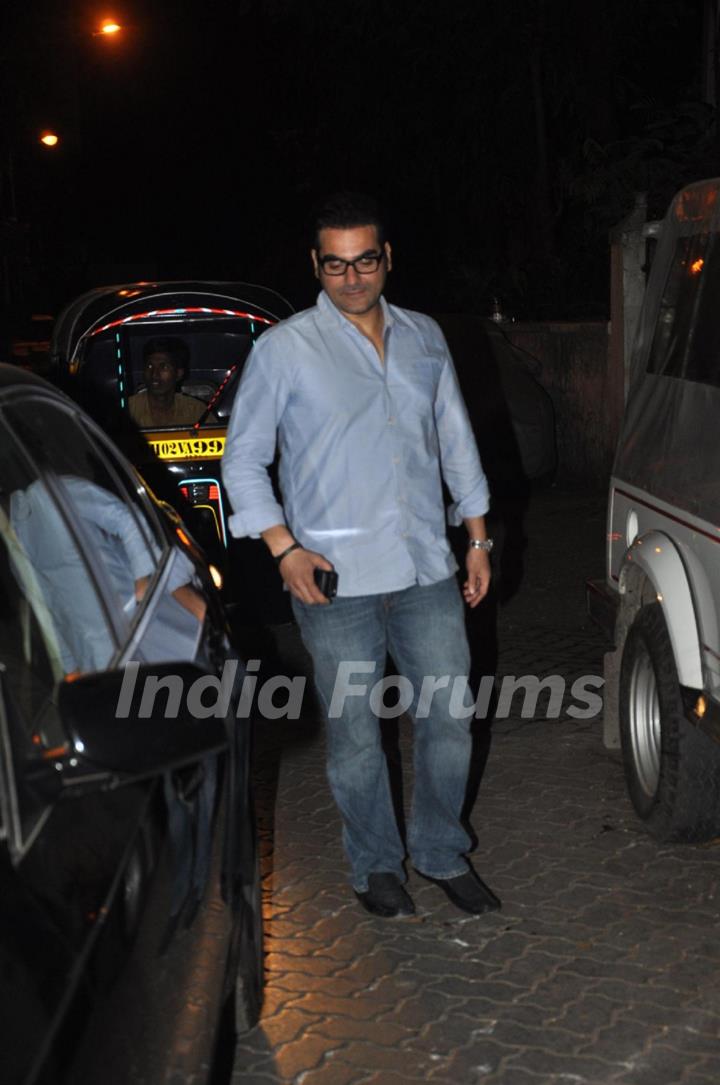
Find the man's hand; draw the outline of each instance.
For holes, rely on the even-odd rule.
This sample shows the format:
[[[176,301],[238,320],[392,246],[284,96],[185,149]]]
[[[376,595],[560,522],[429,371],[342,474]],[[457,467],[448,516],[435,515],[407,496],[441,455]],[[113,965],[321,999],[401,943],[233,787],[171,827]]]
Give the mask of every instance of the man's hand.
[[[203,622],[207,611],[207,605],[203,596],[190,584],[185,584],[174,590],[172,594],[176,600],[196,617],[198,621]]]
[[[140,603],[146,594],[147,588],[151,579],[149,575],[145,575],[135,579],[134,590],[136,603]]]
[[[196,617],[200,622],[204,621],[207,607],[204,597],[189,583],[179,587],[172,592],[173,597]],[[141,602],[145,595],[150,581],[150,576],[143,576],[135,579],[135,598],[137,603]]]
[[[468,548],[466,558],[467,579],[463,586],[463,596],[466,603],[472,608],[476,607],[486,595],[489,589],[491,578],[491,566],[488,552],[480,549]]]
[[[320,554],[306,549],[300,548],[289,553],[280,563],[279,570],[283,580],[293,595],[301,601],[307,604],[316,605],[328,604],[329,600],[321,593],[314,580],[314,569],[319,567],[328,570],[332,570],[332,564]]]

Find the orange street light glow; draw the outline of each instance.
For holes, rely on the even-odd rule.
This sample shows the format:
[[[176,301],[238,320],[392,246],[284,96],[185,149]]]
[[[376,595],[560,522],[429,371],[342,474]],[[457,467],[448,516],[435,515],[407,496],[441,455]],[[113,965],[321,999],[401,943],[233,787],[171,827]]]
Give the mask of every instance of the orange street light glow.
[[[106,35],[112,35],[116,34],[122,30],[122,26],[111,19],[108,19],[103,21],[98,32],[99,34]]]
[[[704,265],[704,258],[699,258],[693,262],[690,269],[692,274],[698,274],[702,269]]]
[[[41,143],[48,147],[55,147],[59,143],[59,139],[58,135],[50,131],[46,131],[41,134],[40,139]]]

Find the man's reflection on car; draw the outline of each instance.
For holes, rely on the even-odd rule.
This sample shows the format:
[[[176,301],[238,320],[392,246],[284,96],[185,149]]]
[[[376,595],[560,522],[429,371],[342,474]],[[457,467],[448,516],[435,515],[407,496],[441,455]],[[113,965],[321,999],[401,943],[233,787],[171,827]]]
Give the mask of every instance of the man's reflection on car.
[[[44,481],[38,478],[25,488],[16,490],[10,497],[10,523],[33,569],[48,611],[53,617],[63,665],[66,673],[104,669],[108,665],[115,649],[111,628],[88,574],[83,557]],[[142,533],[132,512],[118,496],[89,480],[71,476],[62,476],[59,480],[81,522],[80,527],[100,570],[108,576],[117,605],[116,620],[124,616],[124,624],[129,624],[155,573],[160,555]],[[185,555],[178,553],[165,590],[201,623],[205,615],[205,601],[192,585],[193,565]]]

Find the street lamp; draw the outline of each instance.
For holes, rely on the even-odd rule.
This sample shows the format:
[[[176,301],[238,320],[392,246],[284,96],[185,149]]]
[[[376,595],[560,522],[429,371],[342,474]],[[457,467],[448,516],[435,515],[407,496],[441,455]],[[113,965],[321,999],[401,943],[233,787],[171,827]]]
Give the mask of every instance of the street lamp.
[[[40,143],[49,148],[52,148],[57,146],[59,142],[59,136],[54,132],[50,130],[46,130],[41,133],[39,139]]]
[[[98,29],[93,34],[94,37],[111,37],[120,33],[124,28],[113,19],[108,18],[103,21]]]

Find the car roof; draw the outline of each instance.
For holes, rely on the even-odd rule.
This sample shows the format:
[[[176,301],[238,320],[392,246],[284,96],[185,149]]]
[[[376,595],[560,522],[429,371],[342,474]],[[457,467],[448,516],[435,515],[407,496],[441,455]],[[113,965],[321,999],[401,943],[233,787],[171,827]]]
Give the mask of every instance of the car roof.
[[[0,362],[0,393],[10,389],[33,388],[51,393],[65,400],[65,396],[46,381],[35,374],[18,366]]]
[[[72,301],[59,316],[54,329],[50,353],[53,365],[63,365],[71,360],[81,338],[109,321],[121,321],[126,318],[176,309],[199,309],[203,307],[220,311],[229,310],[228,316],[238,309],[269,318],[273,322],[292,315],[295,310],[284,297],[270,288],[244,282],[195,281],[158,281],[121,284],[93,289]]]

